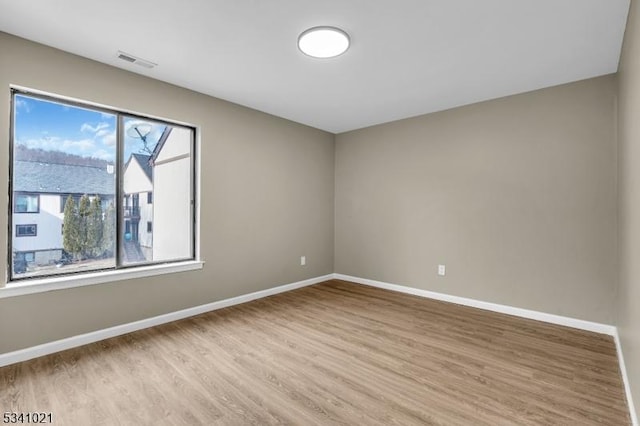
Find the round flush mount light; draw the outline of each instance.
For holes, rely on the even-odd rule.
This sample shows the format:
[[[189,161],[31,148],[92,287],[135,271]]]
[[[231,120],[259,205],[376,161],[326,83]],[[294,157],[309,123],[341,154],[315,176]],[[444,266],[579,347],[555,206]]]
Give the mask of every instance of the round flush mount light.
[[[306,55],[316,58],[330,58],[338,56],[342,54],[349,48],[350,42],[348,34],[339,28],[324,26],[311,28],[301,33],[298,39],[298,47]]]

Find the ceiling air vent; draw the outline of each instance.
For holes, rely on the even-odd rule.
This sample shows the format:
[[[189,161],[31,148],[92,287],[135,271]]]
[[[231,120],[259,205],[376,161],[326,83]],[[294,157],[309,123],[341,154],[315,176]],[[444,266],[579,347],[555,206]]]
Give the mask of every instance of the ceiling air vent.
[[[130,54],[120,51],[118,51],[118,58],[127,62],[135,64],[149,69],[154,68],[157,64],[134,56]]]

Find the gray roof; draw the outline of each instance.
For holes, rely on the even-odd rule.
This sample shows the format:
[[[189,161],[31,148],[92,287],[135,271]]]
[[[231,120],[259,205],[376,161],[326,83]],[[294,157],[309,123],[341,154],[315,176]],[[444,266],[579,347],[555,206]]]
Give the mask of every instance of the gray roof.
[[[140,165],[144,172],[151,182],[153,181],[152,178],[152,167],[150,164],[151,155],[138,154],[134,153],[131,157],[135,157],[137,161]]]
[[[96,194],[113,195],[115,191],[115,173],[108,173],[107,168],[102,168],[86,166],[47,163],[27,161],[15,161],[13,171],[15,178],[13,182],[13,190],[17,192],[58,193],[65,194],[69,193],[80,194]]]

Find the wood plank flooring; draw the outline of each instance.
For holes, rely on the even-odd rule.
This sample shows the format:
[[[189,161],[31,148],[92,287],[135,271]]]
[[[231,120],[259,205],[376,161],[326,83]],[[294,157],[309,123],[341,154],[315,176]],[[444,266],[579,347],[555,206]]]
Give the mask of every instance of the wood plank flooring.
[[[77,425],[287,424],[304,425],[625,425],[630,424],[614,343],[611,337],[335,280],[111,339],[0,369],[0,411],[52,412],[54,424]]]

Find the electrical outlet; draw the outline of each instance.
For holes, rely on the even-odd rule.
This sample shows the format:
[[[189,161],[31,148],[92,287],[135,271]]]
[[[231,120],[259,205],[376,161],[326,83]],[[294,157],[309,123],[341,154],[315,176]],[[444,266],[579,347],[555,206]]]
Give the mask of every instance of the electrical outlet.
[[[300,264],[301,266],[305,266],[306,264],[306,256],[301,256],[300,259]]]
[[[442,264],[439,264],[438,267],[438,275],[441,276],[445,276],[446,274],[446,266]]]

